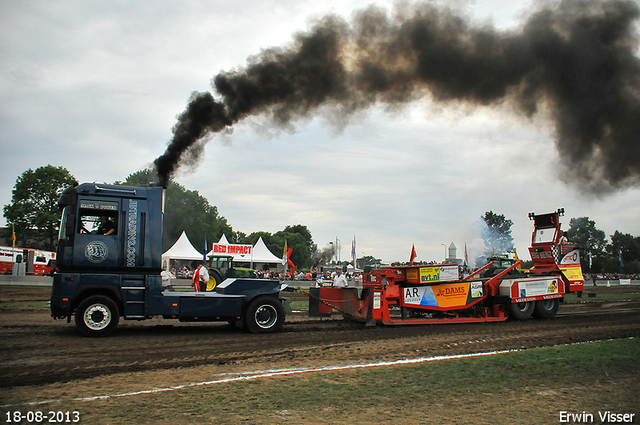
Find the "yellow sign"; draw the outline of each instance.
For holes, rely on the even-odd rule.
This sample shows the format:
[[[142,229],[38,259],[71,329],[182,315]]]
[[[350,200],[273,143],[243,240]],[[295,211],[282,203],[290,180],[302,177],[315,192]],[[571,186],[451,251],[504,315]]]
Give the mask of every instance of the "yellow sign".
[[[433,266],[409,268],[407,271],[407,280],[413,283],[426,283],[458,280],[458,265],[440,265],[438,266]]]
[[[583,279],[582,271],[580,266],[559,266],[561,269],[565,277],[570,281],[582,281]]]

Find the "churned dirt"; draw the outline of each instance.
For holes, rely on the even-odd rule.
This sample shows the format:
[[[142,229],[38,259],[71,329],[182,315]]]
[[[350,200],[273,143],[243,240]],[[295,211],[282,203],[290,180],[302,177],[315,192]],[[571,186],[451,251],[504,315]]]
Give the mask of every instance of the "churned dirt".
[[[640,337],[640,301],[636,299],[605,301],[583,297],[584,302],[562,305],[555,319],[472,324],[446,324],[426,326],[378,326],[368,327],[344,320],[338,315],[323,319],[307,317],[306,312],[288,314],[282,333],[259,335],[246,333],[226,323],[185,323],[159,318],[143,321],[121,321],[114,334],[107,338],[93,339],[80,336],[72,323],[50,318],[48,309],[41,307],[16,307],[27,301],[48,301],[50,288],[14,287],[0,287],[0,404],[7,405],[48,400],[122,393],[178,385],[201,380],[205,366],[208,378],[238,372],[387,361],[425,357],[538,347],[615,338]],[[618,288],[606,288],[613,293]],[[305,295],[294,294],[301,300]],[[126,372],[127,380],[121,377]]]

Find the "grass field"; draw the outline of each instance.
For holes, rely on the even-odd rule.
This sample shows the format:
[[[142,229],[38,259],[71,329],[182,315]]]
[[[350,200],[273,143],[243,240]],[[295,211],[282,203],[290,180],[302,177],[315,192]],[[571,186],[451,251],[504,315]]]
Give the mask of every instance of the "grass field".
[[[640,299],[640,288],[633,287],[637,291],[629,290],[629,292],[619,293],[606,293],[606,289],[598,291],[591,290],[584,292],[580,297],[575,293],[570,293],[565,296],[565,302],[569,303],[576,302],[610,301],[617,300],[633,300]],[[595,294],[595,297],[589,297],[589,293]]]
[[[506,353],[474,358],[454,359],[413,364],[306,373],[231,382],[189,386],[184,388],[145,394],[121,396],[87,401],[66,401],[37,406],[38,410],[78,410],[84,423],[126,424],[131,423],[224,423],[369,424],[376,423],[551,424],[560,423],[560,412],[589,413],[598,419],[598,411],[634,414],[638,422],[640,391],[640,339],[605,341]],[[103,395],[97,387],[94,395]]]
[[[536,349],[471,358],[462,358],[403,365],[393,365],[269,376],[223,383],[207,383],[207,366],[201,366],[203,380],[181,388],[148,388],[152,393],[120,395],[83,383],[83,387],[90,387],[92,396],[106,396],[93,399],[73,399],[63,392],[59,392],[59,401],[42,404],[19,406],[22,411],[79,411],[82,423],[129,424],[219,424],[371,424],[384,423],[407,424],[559,424],[561,412],[592,415],[592,423],[599,423],[599,413],[609,412],[635,414],[634,423],[640,423],[640,339],[624,339]],[[600,287],[588,290],[597,292],[597,298],[568,296],[567,302],[578,302],[638,298],[638,288],[633,286],[623,293]],[[0,300],[0,309],[46,308],[46,301]],[[293,301],[292,308],[307,309],[305,301]],[[124,372],[121,380],[141,379],[137,375]],[[0,408],[1,417],[6,420],[7,408]],[[171,371],[180,376],[180,368]]]

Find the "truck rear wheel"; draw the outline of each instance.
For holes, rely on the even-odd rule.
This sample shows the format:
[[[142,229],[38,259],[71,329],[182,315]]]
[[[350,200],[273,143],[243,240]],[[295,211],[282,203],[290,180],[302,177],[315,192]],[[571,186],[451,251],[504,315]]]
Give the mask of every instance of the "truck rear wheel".
[[[558,299],[551,299],[549,300],[542,300],[536,301],[534,315],[539,318],[544,319],[549,319],[554,317],[559,307],[559,303]]]
[[[91,337],[103,337],[108,335],[113,332],[117,325],[119,320],[119,311],[115,302],[110,298],[106,296],[91,296],[81,302],[76,309],[75,318],[76,327],[83,335]]]
[[[284,308],[279,299],[272,297],[267,297],[263,296],[255,299],[250,303],[246,311],[244,319],[244,325],[247,330],[253,333],[257,333],[278,332],[282,328],[285,318],[285,313]]]
[[[535,302],[525,302],[521,303],[512,303],[508,305],[509,317],[519,320],[525,320],[531,317],[534,311],[535,307]]]

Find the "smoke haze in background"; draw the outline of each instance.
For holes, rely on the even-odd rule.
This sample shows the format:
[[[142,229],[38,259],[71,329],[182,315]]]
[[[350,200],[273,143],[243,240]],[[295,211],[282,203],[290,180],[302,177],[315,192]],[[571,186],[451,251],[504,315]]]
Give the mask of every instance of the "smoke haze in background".
[[[194,93],[173,129],[173,137],[164,154],[153,161],[161,181],[165,186],[180,167],[192,167],[208,138],[249,116],[267,115],[276,127],[288,127],[296,120],[329,110],[339,126],[348,124],[349,117],[376,104],[383,104],[392,109],[418,100],[442,103],[461,103],[480,106],[507,103],[519,113],[531,116],[541,111],[553,122],[556,133],[556,148],[566,167],[561,176],[583,190],[595,193],[636,185],[640,182],[640,110],[638,99],[640,62],[635,55],[639,42],[633,26],[640,13],[637,3],[620,0],[601,2],[568,0],[553,4],[534,12],[518,30],[499,31],[488,25],[476,25],[446,9],[424,4],[398,6],[393,14],[374,6],[357,12],[350,24],[337,16],[328,15],[313,24],[308,32],[296,34],[291,45],[268,49],[249,59],[245,68],[221,72],[211,80],[218,99],[210,93]]]
[[[322,250],[318,250],[315,254],[312,259],[312,268],[318,267],[320,265],[325,264],[329,264],[335,254],[335,250],[334,250],[333,246],[326,246]]]

